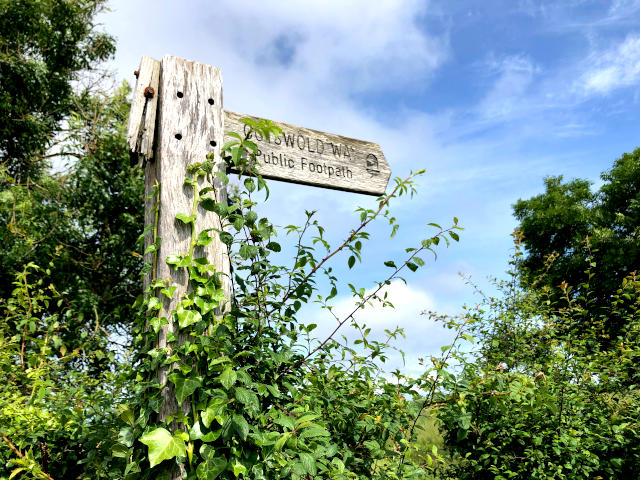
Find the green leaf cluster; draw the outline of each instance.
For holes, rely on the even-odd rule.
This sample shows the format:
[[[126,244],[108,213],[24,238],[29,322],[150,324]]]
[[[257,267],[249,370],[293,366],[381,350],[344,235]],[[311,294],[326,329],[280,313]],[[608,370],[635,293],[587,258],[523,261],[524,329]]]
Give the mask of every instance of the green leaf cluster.
[[[640,474],[639,424],[640,398],[638,393],[640,346],[640,280],[634,273],[624,279],[614,294],[609,309],[596,308],[589,298],[589,283],[579,285],[586,297],[573,298],[571,287],[565,282],[555,291],[542,292],[519,286],[520,264],[514,260],[513,280],[497,284],[504,294],[487,298],[485,303],[467,311],[465,330],[477,343],[471,354],[458,351],[458,371],[443,376],[442,394],[435,402],[442,402],[434,413],[440,421],[447,447],[454,456],[447,472],[454,478],[538,478],[542,479],[635,478]],[[612,316],[625,319],[620,334],[605,347],[601,343],[601,336]],[[587,272],[598,267],[590,257],[584,267]],[[516,243],[516,261],[520,256],[520,244]]]
[[[334,314],[330,303],[342,287],[329,263],[345,251],[351,252],[349,267],[361,257],[369,223],[381,217],[396,225],[388,210],[392,199],[413,191],[412,177],[399,181],[389,195],[380,198],[375,209],[359,210],[360,222],[337,248],[330,245],[311,211],[304,226],[287,226],[283,233],[293,241],[294,258],[290,264],[279,265],[282,249],[278,236],[284,235],[261,213],[259,193],[269,194],[256,162],[256,149],[249,139],[234,134],[235,140],[225,145],[221,155],[240,172],[239,184],[231,190],[228,176],[216,173],[213,156],[187,167],[194,209],[176,217],[191,228],[190,251],[170,254],[165,260],[189,280],[189,288],[183,296],[174,299],[171,279],[153,279],[141,305],[142,323],[137,326],[136,393],[130,408],[134,442],[124,477],[129,479],[168,478],[228,479],[243,478],[274,479],[334,478],[339,479],[423,478],[437,454],[422,455],[425,465],[404,454],[413,447],[417,433],[406,429],[421,413],[418,400],[426,379],[413,379],[394,371],[394,382],[385,379],[380,364],[386,360],[390,341],[403,335],[400,329],[388,332],[387,342],[369,337],[370,328],[353,322],[352,315],[337,319],[340,327],[353,327],[362,337],[347,346],[333,334],[320,340],[312,335],[315,325],[306,325],[299,317],[305,303],[320,302],[330,321]],[[405,259],[372,291],[349,285],[359,309],[375,304],[393,308],[383,288],[405,271],[414,271],[425,263],[417,254],[436,245],[442,237],[457,240],[457,222],[405,251]],[[233,275],[227,279],[207,258],[196,258],[195,248],[216,239],[228,246]],[[198,206],[220,217],[221,229],[199,230]],[[247,119],[248,127],[266,137],[280,133],[271,123]],[[213,194],[222,182],[232,193],[226,202],[218,202]],[[329,282],[330,294],[320,295],[318,283]],[[157,335],[166,335],[167,346],[156,344]],[[162,308],[169,299],[175,307],[168,313]],[[227,282],[231,284],[231,296],[224,293]],[[168,372],[164,382],[158,372]],[[130,448],[123,442],[118,451]]]

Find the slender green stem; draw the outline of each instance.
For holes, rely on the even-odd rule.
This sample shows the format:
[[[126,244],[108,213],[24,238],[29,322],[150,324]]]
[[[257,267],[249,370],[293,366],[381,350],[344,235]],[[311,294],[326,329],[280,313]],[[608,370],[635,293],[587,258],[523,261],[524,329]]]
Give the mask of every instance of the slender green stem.
[[[194,195],[192,209],[192,216],[195,217],[197,212],[197,206],[199,202],[200,198],[198,192],[198,179],[201,175],[197,174],[193,186]],[[189,252],[188,254],[191,259],[193,254],[196,243],[196,231],[195,218],[191,223],[191,236]]]
[[[158,247],[157,242],[159,215],[159,190],[160,186],[156,179],[153,189],[155,194],[154,215],[153,243],[156,247],[153,253],[152,270],[152,282],[155,282],[157,279],[157,265]]]

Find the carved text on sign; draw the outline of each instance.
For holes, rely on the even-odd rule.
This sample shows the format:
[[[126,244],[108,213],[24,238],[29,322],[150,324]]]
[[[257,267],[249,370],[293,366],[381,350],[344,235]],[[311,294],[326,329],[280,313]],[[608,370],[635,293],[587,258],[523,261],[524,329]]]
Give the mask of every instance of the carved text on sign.
[[[250,133],[249,127],[240,121],[242,115],[225,111],[225,132],[234,131],[243,134],[256,143],[259,150],[256,156],[259,170],[264,177],[278,180],[377,195],[384,194],[390,174],[390,170],[382,152],[377,144],[294,126],[278,122],[274,122],[284,132],[278,138],[267,138],[257,133]]]

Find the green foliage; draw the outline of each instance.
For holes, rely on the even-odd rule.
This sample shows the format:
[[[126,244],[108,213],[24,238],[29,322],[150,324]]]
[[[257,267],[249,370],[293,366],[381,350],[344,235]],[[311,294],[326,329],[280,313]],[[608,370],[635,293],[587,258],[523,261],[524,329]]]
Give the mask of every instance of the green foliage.
[[[520,224],[519,229],[524,236],[523,241],[527,254],[523,262],[526,271],[523,278],[526,283],[537,288],[550,288],[554,291],[563,281],[575,287],[571,295],[577,297],[586,294],[582,286],[586,258],[590,256],[599,267],[591,272],[594,276],[589,288],[589,296],[593,303],[589,310],[596,314],[599,308],[609,311],[616,292],[623,279],[632,272],[640,269],[640,247],[638,232],[640,221],[640,148],[629,154],[625,154],[614,163],[612,169],[602,174],[603,185],[598,192],[592,192],[588,181],[578,179],[564,184],[562,177],[552,177],[545,179],[546,192],[527,200],[519,200],[514,207],[514,213]],[[614,340],[624,326],[624,317],[611,315],[606,326],[602,341]],[[562,297],[562,293],[556,293],[555,301]],[[584,248],[588,241],[589,248]]]
[[[2,250],[0,257],[0,297],[10,298],[12,277],[26,264],[47,265],[53,261],[50,271],[51,281],[61,289],[62,302],[50,304],[47,308],[49,314],[59,313],[64,309],[72,308],[76,315],[59,320],[64,324],[62,335],[71,350],[80,338],[98,328],[100,335],[92,336],[98,348],[106,348],[106,336],[111,330],[123,335],[128,331],[132,310],[131,305],[137,296],[139,273],[142,267],[142,258],[136,251],[136,242],[143,229],[143,179],[140,170],[130,167],[125,138],[125,128],[129,105],[126,96],[130,90],[124,85],[111,96],[100,94],[84,98],[69,121],[71,130],[64,153],[74,160],[68,172],[52,174],[43,173],[39,181],[12,185],[0,192],[0,224],[5,225],[0,231]],[[92,365],[96,372],[108,367],[108,362],[97,361]]]
[[[141,172],[129,166],[129,157],[124,138],[129,105],[127,100],[128,88],[124,86],[111,95],[98,93],[77,98],[68,123],[70,128],[60,155],[73,160],[66,172],[41,172],[37,181],[5,182],[0,193],[0,242],[0,313],[2,317],[0,368],[5,373],[0,390],[0,403],[3,410],[0,430],[23,457],[12,450],[7,442],[0,442],[0,478],[7,478],[17,467],[26,469],[17,473],[25,478],[45,478],[38,471],[60,478],[120,478],[125,451],[120,450],[121,457],[111,458],[112,447],[117,437],[115,405],[131,393],[124,376],[130,367],[127,357],[133,302],[138,294],[142,259],[135,246],[143,226],[143,184]],[[27,310],[30,296],[13,285],[15,278],[27,278],[24,265],[29,265],[29,291],[41,284],[48,298],[41,301],[35,293],[30,294],[38,306],[37,314],[32,311],[26,339],[12,311]],[[21,374],[23,361],[26,373]]]
[[[153,467],[164,460],[168,460],[178,456],[186,456],[186,448],[184,434],[187,438],[189,437],[179,430],[174,436],[164,428],[157,428],[140,437],[140,442],[144,444],[148,447],[150,467]]]
[[[310,211],[304,226],[287,226],[283,232],[294,239],[293,265],[279,266],[276,255],[281,249],[276,228],[266,217],[260,216],[255,194],[269,190],[255,167],[256,145],[237,134],[236,139],[223,147],[224,158],[243,173],[234,194],[226,204],[216,203],[210,193],[229,182],[225,174],[216,174],[212,158],[188,167],[189,177],[185,182],[193,191],[193,209],[176,217],[191,228],[190,250],[169,255],[165,261],[186,273],[190,281],[189,292],[179,299],[168,320],[159,317],[164,296],[173,297],[171,279],[153,279],[140,309],[143,315],[136,331],[139,353],[136,363],[134,416],[128,420],[133,429],[133,453],[126,468],[125,478],[250,478],[254,479],[301,478],[371,479],[394,478],[422,478],[438,455],[423,455],[424,465],[411,461],[417,431],[407,428],[421,415],[418,390],[425,387],[425,378],[411,379],[396,371],[389,382],[377,362],[385,361],[390,341],[402,335],[400,330],[389,331],[386,343],[368,337],[370,329],[354,320],[355,311],[378,304],[391,308],[390,300],[381,290],[405,269],[414,270],[425,264],[418,255],[446,238],[456,239],[457,224],[428,238],[417,248],[407,248],[407,257],[370,291],[352,285],[342,286],[329,263],[340,259],[339,252],[348,252],[347,266],[354,269],[369,236],[366,227],[377,218],[387,218],[394,234],[398,227],[388,210],[391,200],[414,191],[412,179],[398,180],[390,194],[379,198],[376,209],[359,209],[360,223],[336,249],[331,247]],[[232,295],[229,302],[224,294],[221,275],[209,261],[197,254],[197,246],[208,243],[216,236],[230,247]],[[304,303],[317,302],[338,327],[325,339],[313,337],[314,325],[307,325],[299,318]],[[198,205],[221,216],[223,229],[198,232],[194,218]],[[330,302],[344,288],[354,296],[354,312],[342,318],[336,317]],[[266,137],[280,133],[270,122],[246,120],[246,124]],[[166,348],[157,347],[155,340],[159,327],[170,322],[174,326]],[[362,336],[352,344],[336,335],[340,327],[352,326]],[[169,365],[168,383],[160,384],[157,373]],[[168,401],[167,396],[174,398],[177,409],[159,414]],[[321,295],[318,284],[329,284],[329,295]],[[115,452],[119,453],[130,447],[123,443]]]
[[[571,286],[564,282],[556,292],[543,293],[520,287],[518,262],[521,256],[518,243],[512,281],[499,284],[504,294],[499,298],[487,298],[485,303],[466,313],[467,327],[476,338],[477,348],[470,354],[458,354],[459,372],[444,378],[442,385],[443,396],[437,411],[446,439],[447,447],[459,457],[449,466],[453,478],[529,478],[540,479],[637,478],[640,473],[639,427],[640,397],[638,393],[640,346],[640,279],[633,274],[622,281],[608,309],[593,310],[594,302],[589,299],[590,283],[595,278],[597,266],[587,257],[585,281],[579,286],[586,296],[574,299]],[[611,315],[622,316],[625,326],[608,349],[601,348],[599,338]]]
[[[0,164],[5,167],[16,183],[25,182],[29,176],[36,178],[43,173],[45,151],[56,133],[60,122],[71,112],[74,98],[71,82],[79,79],[80,72],[92,69],[101,61],[110,57],[115,49],[113,38],[96,30],[92,18],[104,8],[105,0],[0,0]]]
[[[113,361],[113,354],[91,349],[93,343],[88,336],[73,350],[64,343],[64,323],[75,313],[69,309],[50,315],[48,311],[51,304],[63,304],[63,299],[49,280],[48,275],[33,264],[29,264],[16,277],[11,298],[0,301],[0,433],[2,440],[0,447],[0,478],[21,474],[21,478],[49,479],[54,478],[115,478],[114,469],[119,462],[109,458],[114,439],[111,435],[116,418],[112,405],[114,400],[124,395],[117,375],[106,371],[97,376],[77,367],[93,358],[110,356]]]

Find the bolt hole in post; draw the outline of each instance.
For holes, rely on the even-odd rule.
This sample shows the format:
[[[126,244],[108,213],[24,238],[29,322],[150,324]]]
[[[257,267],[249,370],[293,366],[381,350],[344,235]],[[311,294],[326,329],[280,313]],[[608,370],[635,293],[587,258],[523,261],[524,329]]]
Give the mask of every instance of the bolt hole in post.
[[[176,133],[178,134],[175,134],[175,138],[178,140],[181,140],[182,139],[182,135],[180,133]]]
[[[208,101],[209,105],[213,105],[214,104],[214,100],[211,98],[209,98]]]
[[[179,91],[177,93],[177,97],[179,98],[183,98],[184,95],[183,92]]]
[[[209,142],[212,147],[215,147],[217,144],[217,142],[213,140]]]

